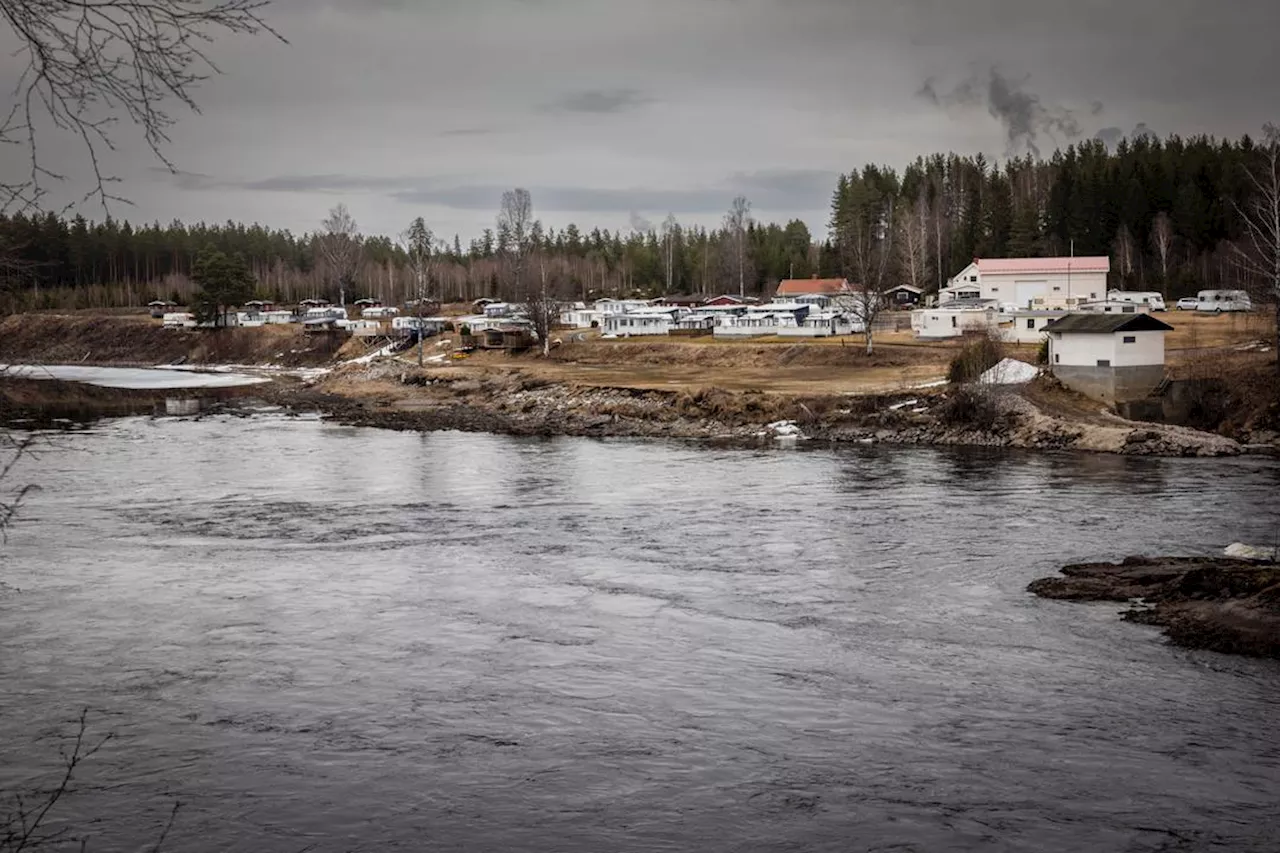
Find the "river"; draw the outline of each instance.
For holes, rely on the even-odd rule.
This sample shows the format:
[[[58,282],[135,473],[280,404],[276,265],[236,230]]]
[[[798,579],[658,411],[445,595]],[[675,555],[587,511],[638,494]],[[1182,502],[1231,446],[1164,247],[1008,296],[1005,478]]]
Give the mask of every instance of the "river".
[[[1274,851],[1280,832],[1280,664],[1170,648],[1153,629],[1120,622],[1118,608],[1036,600],[1023,587],[1067,562],[1143,553],[1213,553],[1232,541],[1270,541],[1279,523],[1280,464],[1257,458],[1210,461],[874,448],[721,450],[677,444],[379,432],[272,414],[247,417],[120,419],[61,436],[17,473],[40,484],[0,556],[0,787],[9,792],[47,780],[69,721],[88,706],[91,732],[117,735],[83,769],[79,790],[59,810],[99,850],[138,849],[157,836],[175,800],[182,801],[166,850],[849,850]]]

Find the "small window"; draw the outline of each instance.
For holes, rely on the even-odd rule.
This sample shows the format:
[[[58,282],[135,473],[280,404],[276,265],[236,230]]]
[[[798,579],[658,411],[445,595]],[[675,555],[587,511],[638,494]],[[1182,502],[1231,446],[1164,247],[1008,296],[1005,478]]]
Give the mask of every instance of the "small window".
[[[1097,367],[1111,367],[1111,361],[1107,359],[1101,359],[1097,360]]]
[[[1054,286],[1053,289],[1054,292],[1058,292],[1062,289],[1061,288],[1060,286]]]
[[[997,287],[992,287],[991,293],[997,293],[999,292],[999,288]]]
[[[1123,336],[1123,344],[1136,344],[1136,336]]]
[[[951,319],[951,324],[954,329],[958,326],[958,318],[957,318],[953,316]]]
[[[1090,299],[1092,300],[1096,300],[1097,298],[1097,294],[1095,293],[1091,293],[1090,295]]]
[[[1122,308],[1122,313],[1136,313],[1136,306],[1132,305],[1127,305]]]
[[[1055,353],[1054,359],[1055,363],[1060,363],[1060,355],[1056,354]]]
[[[1035,322],[1034,318],[1030,318],[1026,320],[1026,328],[1033,330],[1035,329]]]
[[[971,275],[969,280],[972,282],[976,283],[978,280],[978,276],[976,275]]]

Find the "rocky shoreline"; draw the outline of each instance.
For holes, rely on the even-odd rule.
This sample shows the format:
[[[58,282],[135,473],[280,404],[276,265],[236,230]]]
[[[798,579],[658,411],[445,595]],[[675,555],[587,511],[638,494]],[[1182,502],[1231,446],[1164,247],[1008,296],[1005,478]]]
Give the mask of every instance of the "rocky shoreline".
[[[1190,557],[1129,557],[1118,563],[1096,563],[1069,565],[1061,569],[1062,576],[1036,579],[1027,590],[1043,598],[1083,602],[1125,602],[1131,606],[1121,614],[1125,620],[1160,627],[1172,643],[1183,647],[1250,656],[1280,659],[1280,565],[1272,561]]]
[[[297,410],[314,410],[343,424],[402,430],[451,430],[491,432],[519,436],[557,436],[656,438],[742,443],[780,440],[812,440],[839,443],[990,447],[1101,452],[1133,455],[1221,457],[1244,453],[1243,444],[1217,435],[1179,427],[1121,421],[1103,424],[1078,422],[1049,415],[1015,392],[948,388],[864,396],[800,396],[707,389],[695,392],[583,386],[551,382],[515,371],[476,377],[386,362],[335,371],[313,384],[280,380],[255,391],[273,403]]]
[[[1025,394],[1009,388],[944,387],[868,395],[798,395],[704,388],[694,391],[584,385],[551,381],[518,369],[480,372],[436,367],[419,368],[397,360],[344,365],[306,378],[276,372],[272,382],[230,392],[190,391],[133,392],[94,388],[83,384],[0,377],[0,415],[11,421],[50,413],[77,418],[163,412],[165,399],[181,397],[217,398],[216,404],[201,411],[226,411],[256,399],[294,411],[311,411],[347,425],[414,431],[453,430],[527,436],[671,439],[749,445],[781,441],[1059,450],[1170,457],[1217,457],[1238,455],[1254,448],[1222,436],[1181,427],[1125,421],[1115,416],[1084,418],[1047,412]]]

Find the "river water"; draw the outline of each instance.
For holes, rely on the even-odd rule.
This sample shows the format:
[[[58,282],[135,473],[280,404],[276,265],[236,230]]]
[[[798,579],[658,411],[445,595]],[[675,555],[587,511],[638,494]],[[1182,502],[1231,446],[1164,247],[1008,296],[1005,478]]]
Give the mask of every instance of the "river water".
[[[1211,553],[1233,541],[1270,541],[1279,522],[1280,466],[1269,460],[1206,461],[896,449],[719,450],[675,444],[379,432],[267,414],[251,418],[125,419],[62,437],[18,473],[42,483],[0,556],[0,785],[8,792],[47,781],[69,721],[88,706],[91,732],[117,735],[88,764],[60,814],[101,850],[138,849],[157,835],[176,799],[182,803],[166,850],[867,850],[1274,851],[1280,843],[1280,664],[1169,648],[1152,629],[1120,622],[1116,605],[1075,605],[1032,598],[1023,587],[1066,562],[1142,553]]]

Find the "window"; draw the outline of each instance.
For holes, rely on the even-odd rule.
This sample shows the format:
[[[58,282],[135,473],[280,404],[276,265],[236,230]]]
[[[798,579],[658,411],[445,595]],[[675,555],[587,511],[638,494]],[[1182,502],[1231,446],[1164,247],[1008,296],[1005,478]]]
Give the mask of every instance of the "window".
[[[971,283],[972,282],[975,283],[979,280],[977,275],[971,275],[969,279]]]
[[[1122,313],[1136,313],[1136,306],[1132,305],[1127,305],[1122,308]]]
[[[1060,355],[1056,354],[1055,353],[1054,358],[1055,363],[1060,363]]]
[[[1026,328],[1031,330],[1035,330],[1035,322],[1034,318],[1030,318],[1026,320]]]
[[[997,287],[992,287],[991,292],[993,293],[997,293],[999,292],[999,288]]]
[[[1061,288],[1060,286],[1054,286],[1053,289],[1054,292],[1058,292],[1062,289]]]
[[[1098,367],[1110,367],[1112,362],[1108,359],[1100,359],[1096,361]]]
[[[958,318],[954,316],[951,319],[951,324],[954,329],[958,326]]]
[[[1136,336],[1123,336],[1123,344],[1136,344]]]

